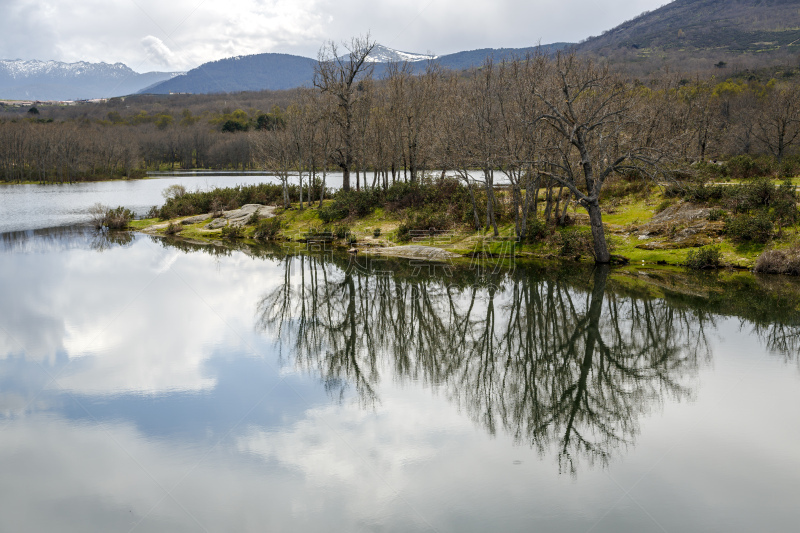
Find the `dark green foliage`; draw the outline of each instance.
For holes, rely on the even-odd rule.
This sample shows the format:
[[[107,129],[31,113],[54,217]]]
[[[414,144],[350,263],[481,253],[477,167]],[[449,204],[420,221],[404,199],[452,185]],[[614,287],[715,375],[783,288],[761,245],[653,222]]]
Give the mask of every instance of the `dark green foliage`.
[[[189,192],[179,197],[167,199],[165,203],[158,211],[158,217],[164,219],[212,212],[225,209],[235,209],[249,203],[258,204],[275,204],[282,201],[282,189],[280,184],[261,183],[256,185],[242,186],[241,185],[229,188],[221,188],[210,191]],[[299,192],[299,187],[290,185],[289,190],[290,196],[295,197]]]
[[[239,226],[228,225],[222,228],[221,233],[222,238],[229,240],[234,240],[243,238],[244,234],[243,228]]]
[[[745,155],[731,157],[725,165],[727,172],[731,178],[738,179],[747,179],[757,177],[764,177],[774,175],[779,167],[775,159],[769,156],[764,155],[753,157]]]
[[[758,173],[755,162],[749,155],[739,155],[730,158],[726,163],[727,172],[733,179],[744,179],[756,176]]]
[[[772,236],[773,224],[767,212],[762,210],[758,212],[753,216],[746,214],[739,214],[727,220],[725,224],[725,232],[731,239],[741,242],[750,241],[760,243],[767,243]]]
[[[346,207],[331,201],[330,203],[324,205],[318,209],[318,216],[325,224],[348,217],[349,211]]]
[[[229,119],[224,122],[221,128],[223,132],[229,132],[248,131],[249,125],[245,122],[233,119]]]
[[[641,197],[645,196],[650,190],[652,185],[648,178],[634,171],[631,171],[623,175],[617,176],[607,182],[603,189],[603,196],[609,198],[622,198],[630,196]]]
[[[433,235],[451,228],[453,223],[451,218],[446,213],[434,206],[429,205],[419,210],[414,211],[408,210],[406,219],[399,226],[397,232],[397,239],[405,241],[410,240],[415,237],[421,237],[425,235]]]
[[[270,218],[262,219],[258,221],[254,234],[254,239],[262,241],[269,241],[276,240],[279,235],[282,225],[282,219],[279,217],[272,217]]]
[[[751,183],[739,186],[730,187],[730,191],[726,191],[728,197],[727,202],[736,212],[743,213],[758,209],[769,207],[777,197],[778,189],[770,183],[768,179],[764,178],[759,178]]]
[[[343,239],[347,238],[350,234],[350,228],[345,225],[335,225],[332,232],[335,238],[339,239]]]
[[[526,225],[525,242],[530,243],[534,243],[547,238],[550,232],[545,222],[538,218],[530,217]]]
[[[797,194],[795,186],[787,178],[777,189],[777,193],[772,203],[772,214],[773,218],[780,226],[793,225],[797,223],[800,219],[800,213],[797,207]]]
[[[37,107],[33,106],[27,111],[28,114],[33,115],[39,115],[40,113]]]
[[[692,269],[698,270],[719,268],[721,264],[721,254],[718,246],[708,246],[698,249],[689,251],[686,259],[685,266]]]
[[[779,171],[781,177],[787,178],[797,176],[800,172],[800,156],[786,156],[781,163]]]
[[[256,120],[256,128],[260,130],[266,130],[270,131],[275,130],[281,130],[285,128],[286,123],[284,118],[279,114],[275,113],[259,114]]]
[[[259,214],[258,216],[258,211],[254,211],[248,219],[246,224],[249,225],[253,225],[253,226],[257,225],[260,219]]]
[[[116,230],[123,229],[127,229],[129,224],[133,220],[134,216],[132,211],[121,206],[113,209],[106,208],[101,217],[96,225]]]
[[[380,237],[381,233],[381,228],[375,228],[373,231],[373,236],[376,238]]]
[[[555,244],[558,246],[560,255],[567,257],[573,257],[594,255],[593,237],[589,228],[579,227],[572,227],[559,230],[554,235]]]
[[[726,219],[728,215],[727,211],[719,208],[715,208],[710,210],[708,217],[708,221],[718,221]]]

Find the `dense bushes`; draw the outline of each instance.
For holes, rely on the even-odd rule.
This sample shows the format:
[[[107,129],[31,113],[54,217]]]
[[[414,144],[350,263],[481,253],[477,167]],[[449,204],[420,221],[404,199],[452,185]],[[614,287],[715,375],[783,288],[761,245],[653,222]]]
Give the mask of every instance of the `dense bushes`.
[[[275,204],[282,201],[283,193],[282,185],[276,184],[257,184],[245,186],[239,185],[229,188],[220,188],[209,191],[186,192],[178,196],[170,196],[157,212],[160,219],[168,219],[180,216],[187,216],[223,210],[236,209],[246,204]],[[299,197],[299,187],[294,185],[289,187],[290,197]]]
[[[104,227],[110,229],[127,229],[134,216],[133,212],[129,209],[120,206],[113,209],[109,208],[98,203],[90,208],[90,213],[92,216],[92,224],[99,229]]]
[[[707,269],[715,269],[720,267],[721,263],[721,254],[718,246],[709,246],[694,250],[689,251],[684,265],[689,268],[698,270]]]
[[[760,211],[754,216],[743,214],[736,215],[726,220],[724,231],[732,240],[741,242],[746,241],[750,241],[760,243],[766,243],[772,237],[773,226],[772,222],[765,211]]]
[[[275,240],[278,236],[282,226],[282,219],[279,217],[273,217],[269,218],[263,219],[258,222],[254,233],[254,237],[256,240],[267,241]]]
[[[560,255],[567,257],[590,256],[594,256],[593,237],[589,228],[579,227],[573,227],[560,230],[554,233],[552,237],[554,244],[558,247]],[[609,245],[613,244],[609,242]]]
[[[425,234],[434,235],[439,232],[444,231],[451,228],[453,224],[452,218],[444,211],[435,206],[428,205],[417,211],[412,211],[407,214],[406,218],[399,226],[397,230],[397,238],[400,240],[409,240],[416,236],[421,236]]]

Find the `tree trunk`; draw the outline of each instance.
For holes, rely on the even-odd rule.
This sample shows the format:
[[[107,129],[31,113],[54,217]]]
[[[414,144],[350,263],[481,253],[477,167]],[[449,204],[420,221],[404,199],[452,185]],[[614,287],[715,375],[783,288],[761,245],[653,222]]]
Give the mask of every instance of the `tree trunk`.
[[[605,264],[610,263],[610,255],[605,237],[600,208],[598,199],[590,199],[583,203],[589,215],[593,240],[595,259],[595,263]]]
[[[342,189],[345,191],[350,191],[350,171],[348,167],[343,167],[343,178]]]

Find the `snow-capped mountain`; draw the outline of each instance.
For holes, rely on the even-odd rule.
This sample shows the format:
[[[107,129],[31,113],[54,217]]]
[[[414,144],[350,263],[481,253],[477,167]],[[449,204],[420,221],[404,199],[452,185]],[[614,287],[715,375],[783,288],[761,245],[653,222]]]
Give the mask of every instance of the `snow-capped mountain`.
[[[57,61],[17,60],[0,60],[0,98],[32,100],[69,100],[110,97],[131,94],[149,86],[171,78],[181,73],[155,72],[139,74],[122,63],[111,64],[82,62],[66,63]]]
[[[419,54],[400,51],[389,48],[379,44],[377,44],[370,53],[367,60],[370,62],[379,63],[386,63],[394,61],[400,62],[405,61],[411,62],[431,60],[438,58],[435,55]]]

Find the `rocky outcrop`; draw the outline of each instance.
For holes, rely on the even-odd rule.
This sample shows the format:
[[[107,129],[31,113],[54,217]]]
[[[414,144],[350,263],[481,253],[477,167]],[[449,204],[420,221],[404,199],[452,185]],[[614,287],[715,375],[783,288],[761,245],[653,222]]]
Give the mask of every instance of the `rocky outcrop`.
[[[635,246],[640,249],[653,250],[684,249],[706,246],[713,243],[724,232],[724,223],[720,221],[709,221],[708,217],[711,209],[686,202],[682,202],[671,206],[657,214],[647,223],[634,229],[634,234],[638,236],[638,240],[649,241]]]
[[[416,245],[405,245],[401,246],[397,246],[381,248],[377,247],[364,250],[363,253],[382,256],[421,260],[435,262],[446,262],[453,258],[460,257],[460,255],[449,251],[428,246]]]
[[[238,209],[223,212],[222,216],[215,218],[205,227],[208,229],[219,229],[227,225],[238,226],[244,226],[255,212],[261,218],[269,218],[273,216],[276,208],[273,206],[267,206],[259,204],[247,204]],[[211,217],[211,214],[203,215],[207,218]]]

